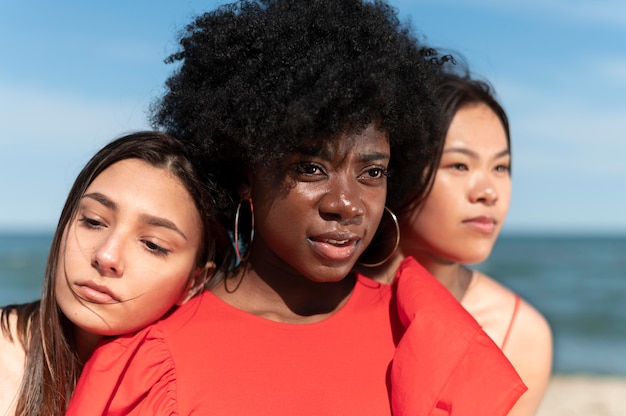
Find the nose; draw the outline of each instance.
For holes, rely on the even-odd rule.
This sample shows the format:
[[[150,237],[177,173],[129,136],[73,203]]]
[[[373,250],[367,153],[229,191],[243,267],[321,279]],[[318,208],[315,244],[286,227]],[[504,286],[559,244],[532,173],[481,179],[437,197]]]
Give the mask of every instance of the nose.
[[[123,248],[120,240],[111,234],[98,246],[95,249],[92,255],[91,264],[102,276],[121,277],[124,271],[123,258]]]
[[[492,205],[496,203],[498,199],[498,193],[496,188],[492,180],[486,176],[482,176],[478,178],[472,189],[470,193],[470,198],[471,202],[476,203],[480,203],[488,205]]]
[[[323,197],[320,206],[320,214],[326,220],[337,221],[346,224],[359,224],[365,212],[365,207],[362,199],[361,186],[355,178],[351,179],[338,179],[331,182],[330,187]]]

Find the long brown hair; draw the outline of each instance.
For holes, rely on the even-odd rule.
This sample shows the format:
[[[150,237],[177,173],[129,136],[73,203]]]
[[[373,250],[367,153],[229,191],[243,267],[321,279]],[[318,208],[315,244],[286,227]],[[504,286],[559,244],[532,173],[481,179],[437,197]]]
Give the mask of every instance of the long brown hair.
[[[99,174],[114,163],[127,159],[140,159],[156,167],[167,169],[178,178],[192,196],[203,223],[202,244],[198,251],[197,265],[202,266],[211,258],[220,270],[232,257],[227,231],[219,223],[219,209],[223,201],[217,188],[197,169],[192,156],[180,142],[166,134],[154,132],[139,132],[116,139],[97,152],[78,175],[68,195],[53,237],[45,271],[41,300],[21,305],[10,305],[4,308],[0,317],[2,331],[8,338],[21,343],[26,351],[25,370],[17,404],[16,415],[23,416],[43,415],[48,416],[64,414],[83,365],[76,351],[74,335],[74,326],[61,311],[56,303],[55,288],[59,257],[63,254],[63,235],[68,224],[76,214],[79,202],[88,187]],[[14,335],[10,333],[9,317],[12,312],[17,313],[17,331]]]

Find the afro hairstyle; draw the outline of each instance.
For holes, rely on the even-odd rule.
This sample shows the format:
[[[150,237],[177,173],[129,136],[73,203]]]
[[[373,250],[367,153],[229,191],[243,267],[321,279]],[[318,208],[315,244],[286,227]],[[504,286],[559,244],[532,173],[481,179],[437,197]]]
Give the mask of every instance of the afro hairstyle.
[[[250,166],[257,164],[273,166],[308,140],[332,140],[343,134],[358,133],[372,123],[389,136],[391,152],[389,171],[387,205],[395,210],[426,191],[433,174],[439,134],[438,111],[434,96],[442,62],[436,51],[420,43],[409,25],[400,22],[394,9],[383,1],[346,0],[242,0],[197,16],[181,34],[179,50],[166,60],[177,67],[167,80],[165,94],[151,106],[152,124],[187,143],[206,160],[205,167],[216,181],[226,189],[234,202],[239,200],[238,191]]]

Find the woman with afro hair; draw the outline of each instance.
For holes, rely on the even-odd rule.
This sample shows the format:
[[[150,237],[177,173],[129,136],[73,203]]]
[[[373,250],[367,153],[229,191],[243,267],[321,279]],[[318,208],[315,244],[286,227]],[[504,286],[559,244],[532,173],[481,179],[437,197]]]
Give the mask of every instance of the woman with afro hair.
[[[442,57],[418,42],[410,27],[400,23],[393,8],[380,1],[344,0],[260,0],[231,3],[196,17],[180,38],[180,50],[168,59],[178,67],[168,80],[166,93],[153,107],[153,124],[183,140],[204,162],[206,173],[231,196],[232,204],[223,212],[238,257],[224,278],[211,280],[208,289],[150,328],[99,346],[85,367],[67,415],[102,414],[352,415],[429,414],[505,414],[525,388],[509,362],[442,285],[410,259],[395,280],[419,280],[424,302],[433,302],[436,315],[414,317],[395,301],[396,285],[380,284],[352,270],[375,234],[381,218],[402,203],[422,196],[430,183],[436,157],[438,114],[434,93]],[[401,358],[414,351],[445,352],[448,343],[456,345],[441,369],[431,362]],[[423,327],[419,349],[401,337],[411,319]],[[429,330],[450,327],[450,335],[443,342],[431,343]],[[462,337],[452,332],[462,326]],[[410,372],[413,379],[397,373]]]

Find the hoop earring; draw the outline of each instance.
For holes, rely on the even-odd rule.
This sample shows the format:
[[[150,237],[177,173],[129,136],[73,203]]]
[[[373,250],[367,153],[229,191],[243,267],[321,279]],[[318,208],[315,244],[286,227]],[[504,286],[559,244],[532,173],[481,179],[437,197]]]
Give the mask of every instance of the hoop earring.
[[[234,236],[234,242],[236,254],[240,262],[245,262],[249,258],[250,254],[250,246],[253,240],[254,236],[254,217],[253,204],[251,198],[250,198],[240,200],[240,201],[237,207],[235,215]],[[248,249],[245,257],[242,256],[239,247],[239,221],[240,211],[242,204],[244,200],[248,202],[251,215],[251,230],[250,239],[248,243]]]
[[[386,257],[379,261],[376,261],[372,263],[366,263],[359,261],[358,264],[365,267],[376,267],[381,265],[385,263],[393,257],[397,250],[399,246],[400,240],[400,230],[399,223],[397,217],[389,208],[385,206],[385,212],[389,214],[394,225],[395,237],[395,241],[393,247],[391,251]],[[381,234],[382,234],[382,218],[381,221],[374,237],[375,238]],[[371,252],[374,244],[370,243],[370,245],[366,251],[370,250]],[[386,239],[382,239],[384,240],[379,244],[384,244]]]

